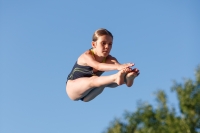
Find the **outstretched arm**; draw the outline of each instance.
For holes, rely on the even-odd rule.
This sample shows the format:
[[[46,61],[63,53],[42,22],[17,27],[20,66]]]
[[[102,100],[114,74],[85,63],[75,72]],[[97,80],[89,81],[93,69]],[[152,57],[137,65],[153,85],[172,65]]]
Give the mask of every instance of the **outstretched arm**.
[[[119,63],[115,57],[113,57],[110,55],[106,58],[106,62],[104,63],[100,63],[94,59],[95,58],[88,53],[85,53],[84,55],[84,59],[88,66],[90,66],[100,71],[107,71],[116,70],[120,70],[127,67],[131,67],[135,64],[132,63],[122,64]]]
[[[134,63],[129,63],[123,64],[119,63],[117,59],[114,57],[110,55],[106,58],[108,58],[106,61],[106,63],[110,64],[114,64],[119,66],[117,70],[120,70],[127,67],[131,67],[134,66]]]

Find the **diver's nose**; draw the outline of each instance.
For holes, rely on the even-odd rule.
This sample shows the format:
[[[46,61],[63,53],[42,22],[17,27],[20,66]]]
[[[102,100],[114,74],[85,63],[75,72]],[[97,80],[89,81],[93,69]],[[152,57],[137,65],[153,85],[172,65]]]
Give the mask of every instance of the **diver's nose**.
[[[107,44],[106,43],[105,48],[109,48],[109,45]]]

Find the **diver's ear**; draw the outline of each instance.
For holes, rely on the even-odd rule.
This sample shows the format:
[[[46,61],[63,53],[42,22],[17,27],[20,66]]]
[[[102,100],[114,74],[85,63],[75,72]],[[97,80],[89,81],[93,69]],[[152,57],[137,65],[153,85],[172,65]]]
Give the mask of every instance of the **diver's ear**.
[[[92,43],[92,48],[96,48],[97,43],[95,42],[97,41],[92,41],[91,45]]]

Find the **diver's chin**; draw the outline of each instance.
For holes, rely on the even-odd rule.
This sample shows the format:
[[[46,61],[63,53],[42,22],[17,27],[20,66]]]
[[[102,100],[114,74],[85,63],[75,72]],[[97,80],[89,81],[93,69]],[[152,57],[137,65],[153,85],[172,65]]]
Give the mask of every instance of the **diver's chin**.
[[[106,53],[101,56],[104,57],[104,58],[108,56],[109,54]]]

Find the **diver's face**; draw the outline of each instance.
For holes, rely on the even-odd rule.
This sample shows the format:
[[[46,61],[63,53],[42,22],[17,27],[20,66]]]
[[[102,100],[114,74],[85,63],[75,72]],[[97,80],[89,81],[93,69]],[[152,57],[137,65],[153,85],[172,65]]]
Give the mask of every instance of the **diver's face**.
[[[94,49],[95,47],[96,54],[99,56],[107,57],[109,54],[112,48],[113,38],[111,36],[107,35],[102,35],[104,36],[98,36],[98,37],[97,41],[94,42],[93,47]]]

